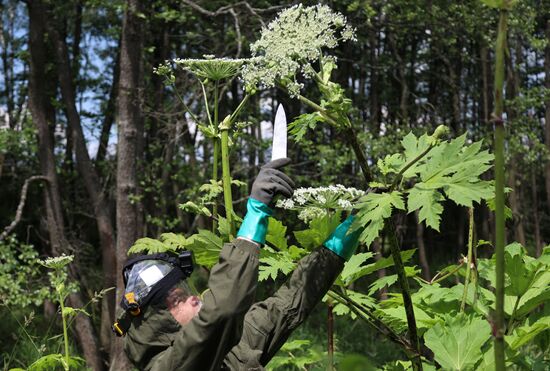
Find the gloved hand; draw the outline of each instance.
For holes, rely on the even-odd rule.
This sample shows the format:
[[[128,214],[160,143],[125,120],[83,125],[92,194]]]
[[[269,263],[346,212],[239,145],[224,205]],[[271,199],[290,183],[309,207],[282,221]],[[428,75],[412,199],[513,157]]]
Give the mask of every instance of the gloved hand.
[[[269,207],[273,207],[273,202],[275,195],[280,194],[288,198],[292,196],[295,185],[293,181],[288,176],[278,169],[285,166],[291,162],[290,158],[282,158],[270,162],[263,166],[260,171],[252,186],[250,197],[261,202]]]
[[[354,215],[350,215],[346,220],[339,225],[324,243],[324,246],[347,261],[349,260],[354,253],[358,245],[359,237],[363,229],[361,228],[349,233],[348,232],[352,224],[355,217]]]
[[[279,194],[285,197],[291,197],[295,186],[294,182],[285,174],[278,169],[292,162],[289,158],[282,158],[270,162],[262,167],[252,186],[251,193],[247,205],[247,213],[239,230],[237,236],[254,241],[260,244],[264,244],[267,231],[268,219],[273,213],[272,209],[275,196]]]

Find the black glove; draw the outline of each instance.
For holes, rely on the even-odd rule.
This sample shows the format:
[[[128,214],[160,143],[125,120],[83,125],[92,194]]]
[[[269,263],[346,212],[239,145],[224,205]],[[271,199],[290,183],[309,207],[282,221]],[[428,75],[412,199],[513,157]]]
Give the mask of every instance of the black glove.
[[[252,186],[250,197],[261,202],[270,207],[273,207],[274,198],[278,194],[280,194],[287,198],[292,196],[294,190],[295,184],[288,176],[278,169],[283,167],[291,162],[291,158],[281,158],[268,163],[262,167]]]

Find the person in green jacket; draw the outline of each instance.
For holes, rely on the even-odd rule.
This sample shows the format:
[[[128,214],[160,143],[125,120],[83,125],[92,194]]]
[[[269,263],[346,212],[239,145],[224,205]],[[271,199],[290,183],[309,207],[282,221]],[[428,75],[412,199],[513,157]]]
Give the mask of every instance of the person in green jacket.
[[[262,370],[290,336],[293,330],[301,324],[328,290],[357,246],[358,232],[347,233],[354,217],[348,218],[336,229],[325,243],[300,261],[291,276],[273,296],[261,302],[254,303],[258,280],[259,250],[265,242],[268,218],[271,214],[275,196],[291,197],[294,187],[293,181],[279,169],[290,163],[290,159],[278,159],[263,166],[253,184],[247,207],[247,213],[235,240],[224,245],[217,264],[211,270],[208,283],[209,290],[205,292],[201,301],[180,283],[169,287],[160,280],[153,287],[165,286],[154,291],[156,300],[132,315],[125,333],[124,349],[131,362],[141,370]],[[161,271],[148,267],[147,273]],[[141,278],[152,279],[150,274]],[[128,282],[133,282],[129,272]]]

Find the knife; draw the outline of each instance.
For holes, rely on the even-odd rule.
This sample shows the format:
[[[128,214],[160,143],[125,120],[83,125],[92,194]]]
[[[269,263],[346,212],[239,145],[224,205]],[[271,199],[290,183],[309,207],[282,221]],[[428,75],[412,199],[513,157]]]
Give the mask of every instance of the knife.
[[[287,124],[286,115],[282,104],[279,104],[276,114],[273,132],[272,149],[272,161],[278,159],[287,157]]]

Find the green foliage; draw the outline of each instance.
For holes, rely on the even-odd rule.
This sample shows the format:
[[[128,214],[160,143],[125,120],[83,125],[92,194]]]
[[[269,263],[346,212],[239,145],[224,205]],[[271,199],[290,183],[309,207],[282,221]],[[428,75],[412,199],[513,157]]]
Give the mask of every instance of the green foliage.
[[[369,246],[379,234],[384,227],[384,221],[391,216],[393,209],[405,210],[405,205],[402,198],[402,193],[398,191],[394,191],[390,193],[370,193],[362,197],[357,205],[359,210],[353,224],[352,230],[356,230],[363,227],[364,229],[360,236],[360,240]]]
[[[323,360],[324,356],[322,352],[314,347],[311,346],[311,342],[308,340],[293,340],[284,344],[280,350],[285,356],[278,355],[272,358],[266,368],[268,370],[274,370],[291,367],[301,370],[306,369],[306,366],[311,366]]]
[[[41,276],[40,271],[36,263],[38,258],[38,254],[32,245],[28,245],[20,242],[13,236],[9,236],[4,240],[0,241],[0,275],[0,301],[4,304],[10,306],[26,307],[30,305],[39,305],[45,298],[49,297],[49,293]]]
[[[493,157],[487,150],[481,150],[482,142],[466,144],[466,134],[449,141],[438,141],[435,136],[422,135],[418,138],[410,132],[402,139],[403,153],[389,155],[378,161],[378,167],[385,180],[385,184],[390,184],[390,176],[394,173],[393,184],[402,180],[415,183],[403,192],[407,194],[407,211],[410,213],[419,209],[419,221],[425,221],[428,226],[438,231],[443,210],[442,204],[446,197],[461,206],[472,207],[473,203],[492,199],[494,194],[492,183],[481,179],[481,175],[490,168]],[[377,221],[369,231],[363,232],[362,239],[368,244],[376,237],[383,226],[383,219],[389,217],[392,211],[386,203],[385,207],[380,213],[384,212],[384,218],[377,217]],[[368,213],[376,205],[371,203],[364,205],[366,209],[359,213]],[[356,221],[356,227],[366,224],[369,220]],[[404,209],[400,203],[393,205],[398,209]]]
[[[67,362],[65,357],[61,354],[47,354],[49,355],[42,356],[28,367],[27,371],[45,371],[57,369],[83,369],[85,365],[85,360],[79,357],[70,357],[68,363]]]
[[[491,329],[489,323],[484,319],[470,315],[462,314],[457,315],[445,315],[443,323],[438,323],[425,333],[425,338],[426,346],[434,352],[436,361],[445,369],[452,370],[474,370],[475,366],[482,356],[482,347],[491,338]]]
[[[315,248],[320,246],[324,243],[340,222],[341,216],[341,212],[328,213],[324,212],[322,216],[314,219],[309,224],[309,228],[299,231],[294,232],[295,237],[300,246],[310,251]]]
[[[518,0],[481,0],[483,3],[492,8],[509,10],[510,9],[516,4]]]
[[[294,270],[297,260],[307,254],[307,250],[293,245],[289,247],[288,244],[286,234],[287,227],[274,218],[269,218],[268,231],[266,238],[267,243],[273,247],[266,246],[261,250],[260,257],[259,280],[263,281],[270,278],[274,280],[278,277],[279,273],[284,276]]]
[[[315,129],[318,123],[324,121],[323,117],[317,112],[309,113],[303,114],[299,116],[292,122],[288,126],[288,133],[293,136],[298,143],[303,140],[305,134],[310,130]]]

